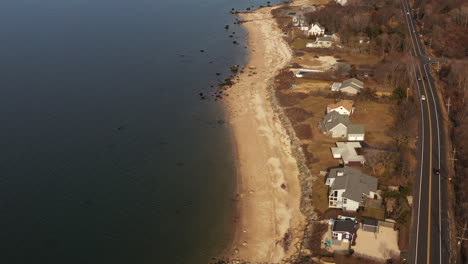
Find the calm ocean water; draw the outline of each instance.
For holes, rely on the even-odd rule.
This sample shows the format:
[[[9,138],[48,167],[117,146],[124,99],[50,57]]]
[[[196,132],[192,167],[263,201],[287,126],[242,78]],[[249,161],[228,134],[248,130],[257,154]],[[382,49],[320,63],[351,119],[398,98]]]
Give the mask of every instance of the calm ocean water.
[[[0,5],[0,176],[0,263],[179,263],[204,264],[229,242],[233,211],[232,197],[234,190],[235,170],[228,126],[223,124],[224,115],[221,103],[199,100],[198,93],[212,91],[210,87],[229,74],[229,65],[244,63],[246,55],[243,45],[232,45],[233,40],[243,42],[246,33],[236,25],[227,32],[223,27],[236,19],[227,11],[254,5],[265,5],[266,1],[242,0],[189,0],[173,1],[151,0],[1,0]],[[234,39],[227,38],[231,31],[236,31]]]

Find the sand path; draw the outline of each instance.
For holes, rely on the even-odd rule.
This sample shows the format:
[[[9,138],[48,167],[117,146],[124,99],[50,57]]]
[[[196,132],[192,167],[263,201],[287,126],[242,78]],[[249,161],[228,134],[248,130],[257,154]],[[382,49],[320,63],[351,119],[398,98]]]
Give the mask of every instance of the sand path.
[[[292,57],[292,53],[287,43],[283,40],[281,32],[271,14],[271,10],[277,7],[266,7],[251,13],[241,15],[242,19],[250,21],[243,24],[249,32],[248,43],[251,52],[249,62],[239,80],[229,91],[230,96],[227,102],[230,123],[232,130],[238,158],[238,177],[239,185],[238,224],[231,252],[236,248],[240,251],[236,254],[230,253],[231,258],[237,257],[252,262],[264,262],[275,263],[294,252],[294,243],[300,235],[299,231],[304,224],[304,218],[299,209],[300,201],[300,183],[298,178],[299,172],[296,160],[292,157],[290,140],[273,109],[268,97],[269,83],[276,74],[289,63]],[[284,249],[282,241],[288,230],[292,233],[292,244],[288,250]]]

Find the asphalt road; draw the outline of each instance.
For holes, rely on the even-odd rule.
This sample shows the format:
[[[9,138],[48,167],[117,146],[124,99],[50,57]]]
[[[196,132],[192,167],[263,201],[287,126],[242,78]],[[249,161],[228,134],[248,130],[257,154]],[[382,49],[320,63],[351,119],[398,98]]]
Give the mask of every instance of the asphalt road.
[[[419,167],[415,183],[415,189],[414,193],[412,227],[410,235],[410,247],[408,263],[450,263],[449,225],[447,211],[447,197],[446,156],[447,150],[445,142],[444,119],[441,109],[439,97],[432,77],[430,64],[435,62],[429,58],[421,41],[413,19],[413,12],[409,6],[407,0],[402,0],[404,14],[411,40],[412,49],[411,54],[416,58],[415,80],[419,95],[421,121],[419,126],[420,132],[418,148]],[[433,172],[434,167],[440,169],[439,175]],[[425,100],[421,100],[424,95]]]

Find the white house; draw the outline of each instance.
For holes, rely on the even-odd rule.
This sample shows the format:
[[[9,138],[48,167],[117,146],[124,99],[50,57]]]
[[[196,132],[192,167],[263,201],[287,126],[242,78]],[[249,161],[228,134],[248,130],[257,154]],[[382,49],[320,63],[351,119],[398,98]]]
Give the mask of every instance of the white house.
[[[332,147],[331,150],[333,157],[333,158],[342,160],[343,164],[348,165],[361,165],[365,164],[366,160],[364,156],[358,154],[356,150],[356,149],[361,148],[361,146],[359,142],[336,142],[336,147]]]
[[[328,105],[327,108],[327,114],[333,111],[335,111],[342,115],[347,115],[349,116],[354,113],[355,108],[353,107],[354,103],[354,101],[350,100],[342,100],[338,102],[337,103]]]
[[[340,91],[351,95],[355,95],[361,91],[364,87],[364,86],[363,82],[355,78],[351,78],[351,79],[346,80],[341,83],[335,83],[331,86],[331,90],[334,91]]]
[[[306,46],[306,47],[311,48],[328,48],[332,47],[333,43],[334,43],[333,39],[330,37],[317,37],[316,41],[311,43],[307,43]]]
[[[378,183],[377,178],[367,175],[356,169],[346,166],[344,167],[331,169],[327,176],[326,183],[329,187],[329,207],[342,209],[346,211],[357,211],[361,204],[365,198],[371,198],[373,199],[377,191],[377,185]]]
[[[347,4],[348,0],[335,0],[335,2],[343,6]]]
[[[319,36],[324,34],[325,30],[325,28],[320,26],[319,22],[314,24],[311,24],[310,28],[308,29],[307,34],[309,36]]]

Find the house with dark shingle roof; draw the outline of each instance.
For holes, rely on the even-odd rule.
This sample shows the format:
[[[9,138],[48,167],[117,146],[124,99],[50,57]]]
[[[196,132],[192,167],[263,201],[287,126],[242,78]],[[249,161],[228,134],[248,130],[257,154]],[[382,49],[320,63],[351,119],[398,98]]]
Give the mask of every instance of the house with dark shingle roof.
[[[340,220],[336,219],[338,220],[333,220],[332,234],[332,238],[338,240],[347,240],[350,242],[352,242],[357,229],[358,224],[355,221],[347,219],[348,220]]]
[[[344,167],[331,169],[327,176],[326,183],[329,187],[329,207],[342,209],[346,211],[357,211],[365,198],[373,198],[377,191],[377,185],[378,183],[377,178],[364,174],[359,170],[346,166]]]
[[[319,123],[319,127],[323,133],[327,135],[335,138],[338,137],[346,137],[347,135],[347,129],[351,122],[348,115],[342,115],[335,111],[333,111],[328,114],[324,116],[324,117]]]
[[[350,120],[348,115],[343,115],[336,111],[332,111],[325,116],[319,123],[319,129],[325,134],[332,137],[336,138],[340,137],[342,138],[346,138],[350,141],[363,141],[365,134],[365,130],[363,125],[356,124],[352,124]]]

